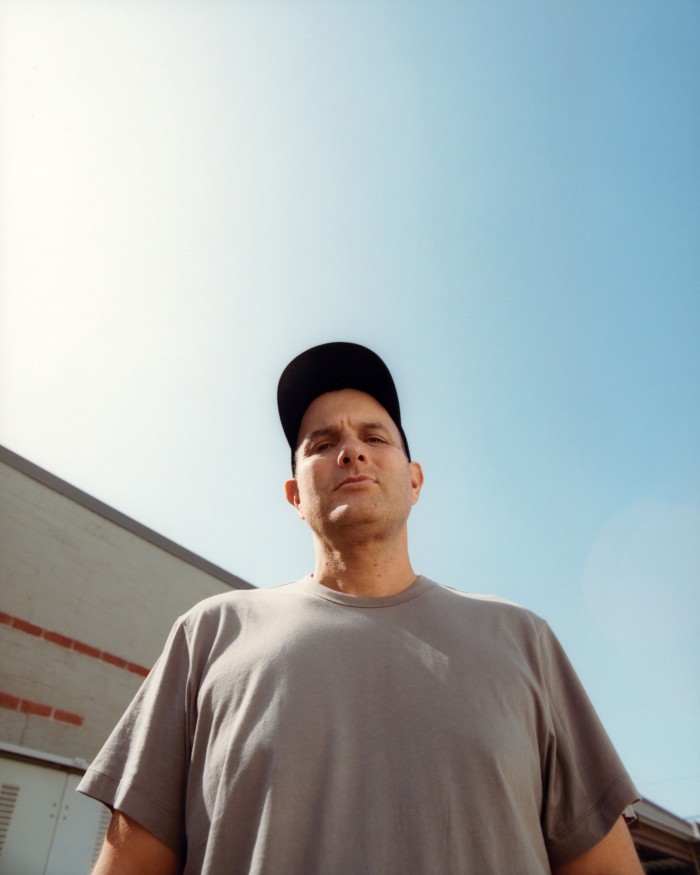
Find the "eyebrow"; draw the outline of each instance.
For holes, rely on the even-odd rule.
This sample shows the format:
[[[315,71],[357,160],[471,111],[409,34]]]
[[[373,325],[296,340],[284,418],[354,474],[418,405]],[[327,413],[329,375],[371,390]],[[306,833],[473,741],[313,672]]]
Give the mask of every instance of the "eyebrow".
[[[369,421],[361,423],[361,427],[366,430],[375,430],[379,429],[389,433],[390,429],[386,424],[380,421]]]
[[[317,439],[317,438],[327,436],[337,432],[337,428],[330,426],[326,426],[315,430],[311,432],[303,437],[302,442],[303,443]]]

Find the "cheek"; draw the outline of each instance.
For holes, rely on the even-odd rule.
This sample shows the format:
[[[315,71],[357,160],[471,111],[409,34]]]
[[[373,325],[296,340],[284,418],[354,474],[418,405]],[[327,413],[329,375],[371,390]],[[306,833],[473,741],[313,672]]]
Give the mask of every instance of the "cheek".
[[[318,502],[318,496],[317,491],[314,487],[313,477],[305,476],[297,480],[297,499],[296,504],[299,514],[304,518],[305,512],[314,507]]]

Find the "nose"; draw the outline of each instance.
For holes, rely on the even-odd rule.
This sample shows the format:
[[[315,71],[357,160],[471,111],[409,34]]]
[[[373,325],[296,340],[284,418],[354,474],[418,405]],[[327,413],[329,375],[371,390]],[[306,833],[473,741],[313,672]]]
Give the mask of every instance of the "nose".
[[[338,455],[337,462],[339,466],[346,467],[355,461],[365,461],[365,456],[360,442],[354,439],[348,438],[342,442]]]

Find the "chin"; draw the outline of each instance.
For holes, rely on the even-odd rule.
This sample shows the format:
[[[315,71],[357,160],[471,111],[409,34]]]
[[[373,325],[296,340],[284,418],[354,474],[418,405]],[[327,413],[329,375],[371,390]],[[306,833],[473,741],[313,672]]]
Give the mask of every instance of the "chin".
[[[335,512],[329,515],[328,519],[329,525],[335,525],[339,524],[348,525],[355,524],[360,525],[375,521],[377,517],[363,513],[359,513],[344,509],[338,512]]]

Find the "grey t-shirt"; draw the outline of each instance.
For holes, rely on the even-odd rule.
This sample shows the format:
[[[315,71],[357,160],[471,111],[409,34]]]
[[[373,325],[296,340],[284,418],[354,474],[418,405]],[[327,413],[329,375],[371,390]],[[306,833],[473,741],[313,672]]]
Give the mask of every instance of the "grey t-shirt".
[[[157,664],[82,781],[80,790],[128,814],[186,859],[186,875],[394,875],[537,875],[582,853],[604,837],[624,808],[638,797],[562,649],[544,621],[523,608],[496,598],[464,594],[420,577],[406,590],[388,598],[360,598],[337,593],[309,578],[274,589],[234,592],[205,600],[177,621]]]

